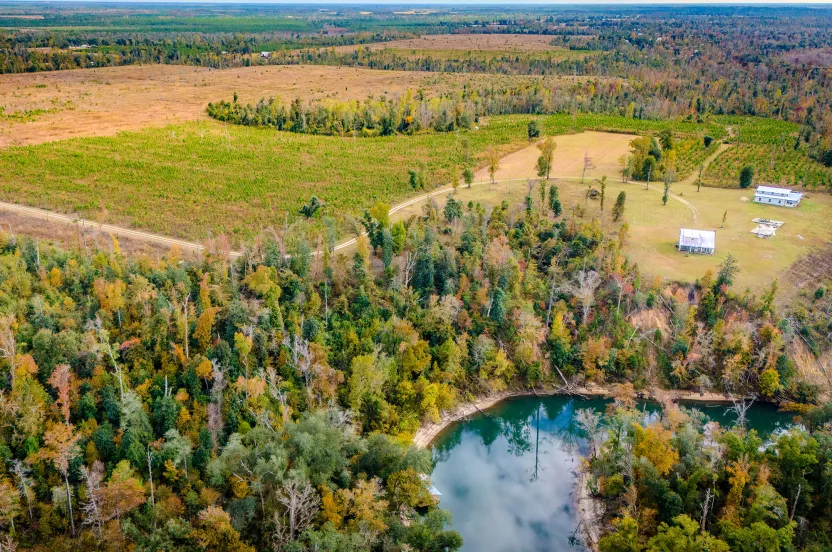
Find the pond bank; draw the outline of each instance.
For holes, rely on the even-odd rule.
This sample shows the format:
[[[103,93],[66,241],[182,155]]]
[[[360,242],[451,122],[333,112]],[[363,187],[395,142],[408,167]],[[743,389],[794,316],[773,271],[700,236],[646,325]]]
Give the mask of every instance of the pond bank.
[[[441,415],[439,422],[433,423],[424,423],[416,432],[413,437],[413,444],[419,448],[426,448],[444,430],[453,423],[467,418],[494,406],[504,400],[515,397],[536,396],[547,396],[568,394],[559,389],[542,390],[507,391],[481,397],[472,402],[465,402]],[[659,401],[663,400],[701,402],[730,402],[730,397],[726,394],[711,392],[700,393],[684,390],[670,390],[656,389],[646,392],[642,392],[640,399]],[[598,397],[612,397],[614,386],[590,385],[588,386],[575,388],[571,394],[579,396]]]

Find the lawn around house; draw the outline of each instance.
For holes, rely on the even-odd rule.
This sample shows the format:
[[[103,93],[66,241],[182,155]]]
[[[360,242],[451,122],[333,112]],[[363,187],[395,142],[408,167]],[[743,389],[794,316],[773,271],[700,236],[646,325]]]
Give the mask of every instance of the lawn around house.
[[[832,228],[826,221],[832,209],[832,195],[810,192],[796,209],[761,205],[753,202],[753,190],[725,189],[702,187],[699,193],[695,184],[675,183],[670,191],[692,205],[694,209],[671,197],[666,205],[662,204],[662,184],[654,182],[648,191],[644,183],[636,182],[623,183],[618,176],[609,172],[605,196],[605,222],[609,232],[615,232],[625,222],[629,228],[626,250],[632,263],[638,263],[642,273],[648,276],[659,275],[666,279],[692,283],[709,269],[715,271],[730,253],[736,258],[740,269],[736,282],[738,289],[748,288],[758,294],[775,279],[781,277],[793,263],[832,240]],[[526,178],[459,188],[454,198],[466,205],[471,201],[488,208],[507,200],[517,212],[525,207],[524,200],[528,190]],[[604,173],[596,170],[582,185],[580,176],[573,171],[571,178],[554,179],[549,183],[557,185],[565,216],[571,217],[575,206],[582,206],[587,210],[582,220],[601,219],[600,201],[585,198],[588,185],[599,188],[598,180]],[[717,231],[715,255],[696,255],[677,252],[676,246],[681,227]],[[753,218],[766,218],[786,222],[773,238],[761,239],[750,232],[756,227]],[[610,211],[620,191],[627,193],[625,215],[619,223],[612,223]],[[395,214],[392,219],[399,220],[421,212],[423,201]],[[539,208],[539,189],[536,184],[532,192],[535,208]],[[441,208],[445,205],[448,194],[433,198]],[[724,228],[719,228],[726,210],[727,218]]]

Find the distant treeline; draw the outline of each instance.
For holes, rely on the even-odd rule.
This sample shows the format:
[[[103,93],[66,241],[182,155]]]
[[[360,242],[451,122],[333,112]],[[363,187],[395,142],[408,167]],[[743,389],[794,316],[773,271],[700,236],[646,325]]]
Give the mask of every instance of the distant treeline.
[[[84,32],[48,32],[36,31],[5,34],[0,31],[0,73],[35,72],[150,63],[191,65],[218,68],[242,67],[264,62],[256,55],[263,51],[271,52],[283,49],[314,48],[384,42],[391,40],[413,38],[413,33],[391,31],[330,35],[325,34],[303,35],[297,33],[277,32],[252,34],[230,33],[207,34],[190,32],[173,35],[164,32],[142,33],[120,33],[109,31]]]

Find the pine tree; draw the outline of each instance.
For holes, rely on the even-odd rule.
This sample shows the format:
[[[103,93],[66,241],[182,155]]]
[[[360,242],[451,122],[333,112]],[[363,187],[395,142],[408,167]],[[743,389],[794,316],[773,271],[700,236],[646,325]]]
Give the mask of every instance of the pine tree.
[[[549,206],[553,213],[554,217],[559,217],[562,212],[562,206],[558,196],[558,190],[556,186],[552,184],[549,189]]]
[[[624,212],[625,209],[626,193],[627,192],[621,191],[618,195],[615,203],[612,210],[613,218],[614,221],[619,221]]]

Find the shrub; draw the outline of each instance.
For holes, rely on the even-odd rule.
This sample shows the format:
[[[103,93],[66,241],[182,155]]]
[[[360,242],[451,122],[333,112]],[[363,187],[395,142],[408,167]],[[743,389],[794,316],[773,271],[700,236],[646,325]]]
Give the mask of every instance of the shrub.
[[[533,140],[540,137],[540,129],[537,122],[533,120],[529,122],[527,130],[529,142]]]
[[[706,148],[710,147],[711,143],[713,142],[713,138],[711,136],[707,135],[703,138],[704,147],[705,146]]]

